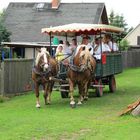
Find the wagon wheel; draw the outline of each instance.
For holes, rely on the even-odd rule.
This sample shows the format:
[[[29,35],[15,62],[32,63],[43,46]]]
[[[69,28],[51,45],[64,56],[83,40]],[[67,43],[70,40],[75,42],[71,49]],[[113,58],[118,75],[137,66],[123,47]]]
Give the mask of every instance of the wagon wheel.
[[[109,89],[111,93],[114,93],[116,90],[116,82],[114,74],[113,76],[110,76],[109,79]]]
[[[99,97],[103,96],[103,91],[102,80],[100,79],[97,80],[97,85],[99,85],[99,87],[96,87],[95,91],[96,93],[97,97]],[[101,84],[101,88],[100,86]]]
[[[66,86],[62,86],[60,87],[61,93],[61,97],[64,98],[68,98],[69,92],[69,86],[64,87]]]

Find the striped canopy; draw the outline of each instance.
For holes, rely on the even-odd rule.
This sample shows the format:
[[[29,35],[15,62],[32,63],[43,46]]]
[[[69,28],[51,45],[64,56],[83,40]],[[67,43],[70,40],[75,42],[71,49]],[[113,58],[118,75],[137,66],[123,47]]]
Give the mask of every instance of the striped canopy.
[[[77,23],[74,23],[70,24],[58,26],[47,28],[42,28],[42,32],[41,30],[42,33],[46,33],[50,35],[51,33],[51,35],[62,36],[76,36],[84,34],[93,35],[99,34],[101,32],[105,32],[120,33],[124,31],[122,30],[124,29],[120,28],[114,26],[102,24],[89,24]]]

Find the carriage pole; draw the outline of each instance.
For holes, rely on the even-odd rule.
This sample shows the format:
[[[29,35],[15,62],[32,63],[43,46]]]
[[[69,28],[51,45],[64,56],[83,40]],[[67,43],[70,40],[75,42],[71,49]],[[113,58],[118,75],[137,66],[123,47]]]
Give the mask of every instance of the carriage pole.
[[[102,45],[101,34],[102,34],[100,30],[100,42],[101,46],[100,44],[101,50],[101,72],[100,70],[101,74],[101,77],[99,78],[101,78],[103,74],[103,70],[102,57]]]
[[[52,56],[52,46],[51,41],[52,43],[51,31],[50,34],[50,53]]]

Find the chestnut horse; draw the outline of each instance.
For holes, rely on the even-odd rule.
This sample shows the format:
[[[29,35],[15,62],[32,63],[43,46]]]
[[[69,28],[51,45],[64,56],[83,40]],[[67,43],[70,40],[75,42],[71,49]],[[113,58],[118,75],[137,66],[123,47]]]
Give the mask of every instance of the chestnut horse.
[[[70,64],[69,68],[68,69],[68,75],[70,90],[70,103],[71,107],[75,107],[75,102],[73,94],[74,90],[74,87],[77,83],[79,91],[79,96],[78,103],[79,105],[83,103],[82,102],[83,100],[88,98],[87,95],[88,89],[90,82],[90,81],[94,75],[96,65],[96,61],[95,60],[92,56],[89,51],[91,51],[85,46],[87,45],[80,45],[79,47],[78,45],[75,55],[73,57],[73,64]]]
[[[39,89],[40,85],[42,85],[44,90],[44,94],[45,104],[50,104],[51,102],[51,94],[54,83],[54,81],[50,80],[49,81],[49,77],[54,76],[56,76],[58,72],[58,67],[57,63],[55,59],[51,57],[47,51],[43,51],[37,54],[39,55],[37,56],[35,66],[32,71],[32,78],[34,82],[36,98],[37,99],[36,103],[36,107],[39,108],[40,108],[39,93]]]

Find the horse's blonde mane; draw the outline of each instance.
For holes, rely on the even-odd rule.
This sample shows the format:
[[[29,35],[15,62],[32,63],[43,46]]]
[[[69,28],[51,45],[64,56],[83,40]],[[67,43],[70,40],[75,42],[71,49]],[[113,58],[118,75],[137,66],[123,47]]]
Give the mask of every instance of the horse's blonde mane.
[[[84,54],[86,61],[87,59],[92,57],[87,46],[86,48],[86,45],[79,45],[76,50],[75,56],[79,53],[80,49],[80,48],[85,47],[85,49],[81,51],[80,56],[81,58]]]
[[[41,48],[41,51],[40,49],[41,52],[38,52],[35,62],[35,65],[38,65],[40,58],[45,54],[50,55],[48,51],[47,52],[46,48]]]

